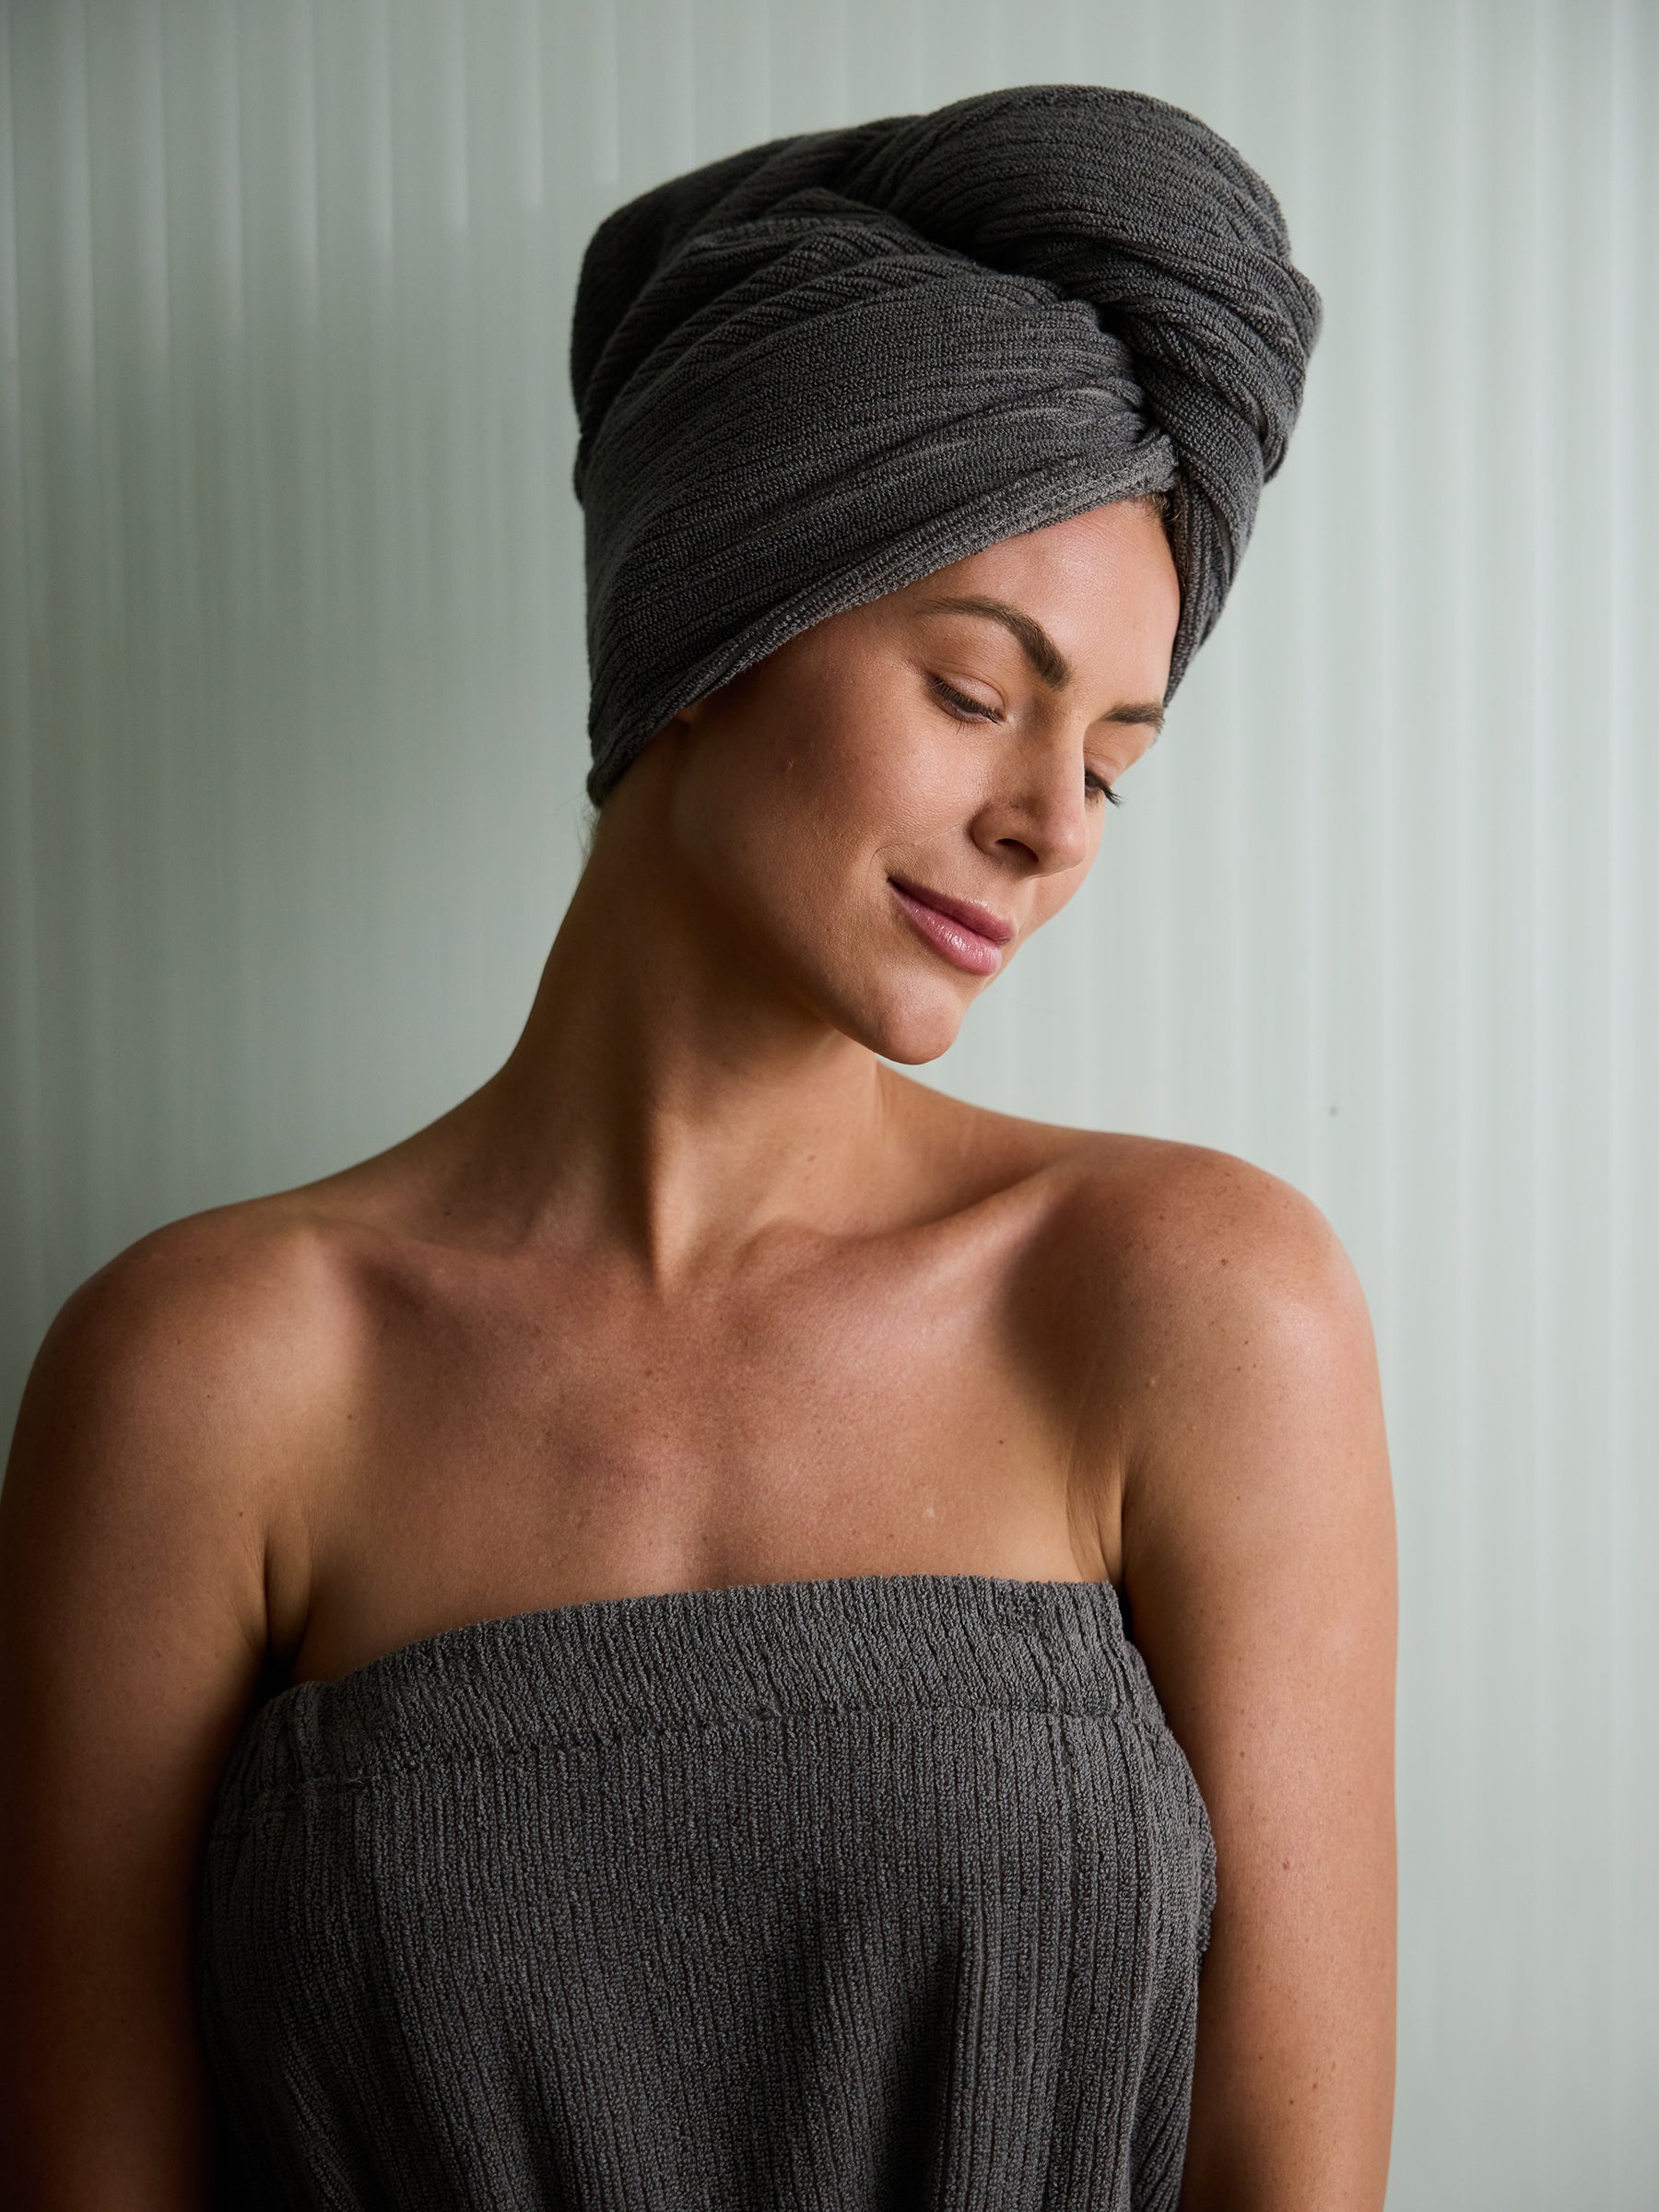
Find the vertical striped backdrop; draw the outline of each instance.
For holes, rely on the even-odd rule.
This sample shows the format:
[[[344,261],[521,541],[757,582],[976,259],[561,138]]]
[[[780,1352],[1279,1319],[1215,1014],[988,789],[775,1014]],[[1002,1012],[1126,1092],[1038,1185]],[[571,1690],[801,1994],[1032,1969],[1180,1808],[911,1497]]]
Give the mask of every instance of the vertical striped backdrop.
[[[584,750],[580,533],[564,348],[580,251],[603,213],[667,172],[765,136],[923,107],[997,84],[1078,77],[1149,89],[1202,113],[1269,177],[1327,308],[1303,420],[1230,602],[1076,902],[977,1012],[937,1081],[1041,1118],[1171,1134],[1239,1151],[1311,1191],[1344,1235],[1370,1290],[1384,1365],[1402,1527],[1402,2011],[1393,2212],[1632,2212],[1659,2204],[1659,6],[1652,0],[0,0],[0,1407],[6,1419],[50,1312],[85,1273],[160,1219],[325,1171],[406,1133],[482,1079],[512,1043],[576,869]]]

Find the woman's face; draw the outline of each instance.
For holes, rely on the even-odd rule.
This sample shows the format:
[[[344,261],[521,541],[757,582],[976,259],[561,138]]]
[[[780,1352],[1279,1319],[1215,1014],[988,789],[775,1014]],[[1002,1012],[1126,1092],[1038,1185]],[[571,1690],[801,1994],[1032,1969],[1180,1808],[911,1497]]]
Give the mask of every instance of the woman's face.
[[[1159,518],[1150,506],[1122,501],[1006,541],[806,630],[665,727],[644,756],[668,778],[666,831],[687,891],[785,989],[837,1028],[900,1064],[927,1062],[952,1043],[967,1009],[1030,935],[1068,901],[1092,865],[1116,786],[1155,739],[1180,610],[1178,577]],[[933,901],[965,903],[975,928],[944,915]]]

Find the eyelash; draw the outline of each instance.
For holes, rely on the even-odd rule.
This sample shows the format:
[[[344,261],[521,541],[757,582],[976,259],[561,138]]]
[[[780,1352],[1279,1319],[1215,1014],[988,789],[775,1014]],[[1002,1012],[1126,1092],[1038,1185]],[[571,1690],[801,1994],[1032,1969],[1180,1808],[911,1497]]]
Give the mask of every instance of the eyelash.
[[[951,712],[958,713],[958,719],[1000,720],[999,716],[958,690],[941,678],[931,677],[930,682]],[[1085,788],[1089,797],[1102,796],[1113,806],[1121,806],[1123,801],[1116,789],[1088,771],[1085,776]]]

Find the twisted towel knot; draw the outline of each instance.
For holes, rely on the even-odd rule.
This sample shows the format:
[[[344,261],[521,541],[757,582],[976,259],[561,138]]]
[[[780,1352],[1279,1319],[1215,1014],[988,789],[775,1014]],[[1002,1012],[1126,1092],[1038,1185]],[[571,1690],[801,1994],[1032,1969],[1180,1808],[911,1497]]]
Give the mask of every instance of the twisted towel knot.
[[[595,230],[582,263],[570,362],[580,429],[573,484],[584,509],[593,798],[599,802],[662,724],[810,625],[1011,536],[1118,500],[1162,489],[1182,602],[1165,699],[1217,622],[1253,524],[1262,488],[1284,462],[1322,312],[1316,288],[1293,264],[1277,199],[1234,147],[1189,112],[1144,93],[1082,85],[1038,85],[973,95],[930,112],[773,139],[671,179],[616,209]]]

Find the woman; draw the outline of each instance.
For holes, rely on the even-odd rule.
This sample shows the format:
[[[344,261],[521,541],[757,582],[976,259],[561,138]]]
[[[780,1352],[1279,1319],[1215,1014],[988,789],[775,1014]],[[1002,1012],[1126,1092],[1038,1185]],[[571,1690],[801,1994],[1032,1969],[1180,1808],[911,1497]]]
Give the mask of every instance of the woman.
[[[1293,422],[1319,312],[1267,186],[1197,119],[1139,94],[1034,86],[754,148],[659,186],[602,224],[584,260],[572,347],[588,553],[594,835],[519,1043],[480,1090],[391,1151],[308,1186],[171,1223],[115,1258],[65,1304],[31,1374],[3,1499],[6,1966],[21,1996],[0,2071],[10,2168],[40,2205],[332,2205],[1380,2206],[1394,2065],[1393,1516],[1371,1331],[1352,1272],[1320,1214],[1278,1181],[1215,1152],[980,1112],[897,1072],[935,1059],[1022,943],[1070,899],[1226,590]]]

